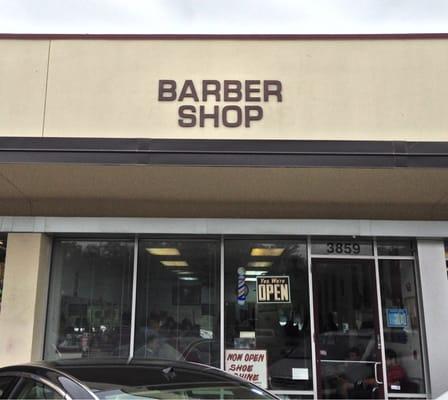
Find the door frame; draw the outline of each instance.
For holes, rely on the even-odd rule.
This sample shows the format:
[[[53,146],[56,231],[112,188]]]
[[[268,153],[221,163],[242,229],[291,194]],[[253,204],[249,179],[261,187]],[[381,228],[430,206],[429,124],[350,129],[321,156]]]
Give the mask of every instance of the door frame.
[[[314,398],[320,398],[319,369],[318,356],[317,352],[319,351],[318,346],[316,326],[317,308],[317,295],[313,278],[313,260],[323,260],[327,259],[337,261],[335,260],[370,261],[373,263],[374,271],[374,293],[376,290],[376,304],[374,304],[374,311],[378,315],[375,319],[377,325],[376,330],[379,336],[376,342],[380,344],[380,360],[382,368],[381,372],[383,385],[384,399],[388,399],[388,388],[384,340],[384,332],[380,280],[379,265],[377,247],[377,242],[375,238],[372,239],[373,255],[366,256],[346,255],[313,255],[311,249],[312,237],[308,237],[308,262],[309,280],[310,302],[311,330],[313,362],[313,386]]]

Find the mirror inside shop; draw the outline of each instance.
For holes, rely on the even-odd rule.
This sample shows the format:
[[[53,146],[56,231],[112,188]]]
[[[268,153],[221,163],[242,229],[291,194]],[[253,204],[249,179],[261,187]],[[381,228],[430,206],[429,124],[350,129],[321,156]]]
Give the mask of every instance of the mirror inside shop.
[[[319,238],[308,249],[306,239],[194,239],[167,238],[130,240],[106,239],[62,239],[54,239],[45,351],[45,358],[51,360],[66,358],[119,358],[184,360],[218,367],[268,389],[304,395],[316,392],[323,398],[383,397],[385,392],[382,382],[387,380],[389,393],[425,393],[422,349],[413,242],[409,240],[379,241],[351,238]],[[317,342],[312,346],[312,328]]]

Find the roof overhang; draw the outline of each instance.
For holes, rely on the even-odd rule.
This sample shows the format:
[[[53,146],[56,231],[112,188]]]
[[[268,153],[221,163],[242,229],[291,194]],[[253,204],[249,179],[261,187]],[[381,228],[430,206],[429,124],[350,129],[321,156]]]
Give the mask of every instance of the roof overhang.
[[[0,211],[0,215],[148,217],[227,218],[303,218],[447,220],[448,216],[448,143],[403,142],[291,141],[161,140],[125,139],[0,138]]]

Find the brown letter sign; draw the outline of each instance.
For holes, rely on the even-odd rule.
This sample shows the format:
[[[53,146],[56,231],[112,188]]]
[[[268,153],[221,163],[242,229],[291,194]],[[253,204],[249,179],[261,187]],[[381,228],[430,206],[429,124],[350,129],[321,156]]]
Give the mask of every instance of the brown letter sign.
[[[283,101],[282,84],[279,80],[247,80],[243,81],[237,80],[202,80],[199,84],[190,79],[182,81],[164,79],[159,81],[158,88],[158,101],[163,102],[187,103],[178,105],[178,125],[183,128],[206,127],[220,128],[218,127],[235,128],[242,127],[249,128],[258,121],[262,121],[264,114],[262,103],[266,103],[271,101],[279,103]],[[211,100],[214,104],[206,104]]]

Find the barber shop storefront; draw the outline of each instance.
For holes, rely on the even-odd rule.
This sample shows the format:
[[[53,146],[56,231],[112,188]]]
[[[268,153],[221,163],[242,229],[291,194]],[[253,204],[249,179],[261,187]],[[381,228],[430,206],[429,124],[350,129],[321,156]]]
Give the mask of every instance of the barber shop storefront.
[[[337,237],[240,238],[224,237],[178,238],[160,237],[149,239],[57,239],[54,243],[45,349],[45,359],[76,357],[118,357],[184,359],[226,369],[281,394],[312,396],[315,380],[319,397],[325,398],[380,395],[384,396],[384,376],[390,380],[389,395],[406,393],[425,394],[425,383],[420,301],[416,277],[415,241],[410,239],[380,239]]]
[[[448,327],[447,231],[448,227],[448,114],[446,107],[448,36],[311,36],[238,37],[168,36],[4,36],[0,38],[0,80],[0,182],[4,188],[0,196],[0,365],[41,360],[119,358],[185,360],[220,368],[266,388],[284,399],[338,398],[431,399],[448,390],[445,375],[448,352],[443,333]]]
[[[383,395],[384,375],[390,380],[390,398],[395,393],[425,394],[424,361],[415,260],[415,241],[407,239],[378,240],[345,237],[315,238],[174,238],[114,240],[55,239],[44,359],[76,357],[118,357],[184,359],[226,369],[279,393],[312,397],[314,375],[319,397],[326,398],[359,396]]]

